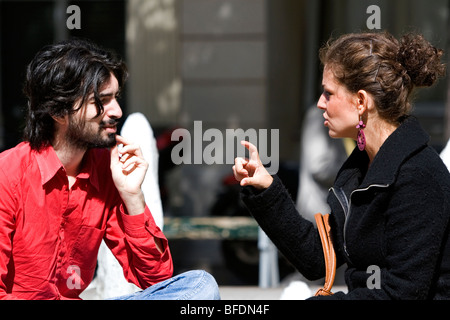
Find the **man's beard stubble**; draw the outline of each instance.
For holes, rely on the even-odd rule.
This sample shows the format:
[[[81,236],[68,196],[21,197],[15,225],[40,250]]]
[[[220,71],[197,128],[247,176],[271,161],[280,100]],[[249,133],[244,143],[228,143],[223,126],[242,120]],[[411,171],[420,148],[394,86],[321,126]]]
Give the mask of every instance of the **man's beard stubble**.
[[[102,132],[105,127],[113,126],[117,126],[118,120],[112,119],[108,121],[104,121],[100,122],[97,132],[89,127],[89,123],[82,122],[78,122],[73,119],[70,119],[68,129],[66,133],[66,141],[70,144],[77,148],[81,149],[100,148],[110,148],[116,145],[116,133],[109,133],[106,138],[102,138]]]

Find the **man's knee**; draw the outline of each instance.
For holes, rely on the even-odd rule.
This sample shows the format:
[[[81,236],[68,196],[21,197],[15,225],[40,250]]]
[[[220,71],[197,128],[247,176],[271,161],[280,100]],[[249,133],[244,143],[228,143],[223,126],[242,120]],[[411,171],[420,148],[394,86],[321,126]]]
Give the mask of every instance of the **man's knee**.
[[[212,275],[207,272],[203,270],[191,270],[193,271],[188,271],[182,274],[183,277],[189,278],[191,283],[195,287],[194,292],[196,292],[196,298],[204,300],[220,300],[220,295],[218,285],[215,279]]]

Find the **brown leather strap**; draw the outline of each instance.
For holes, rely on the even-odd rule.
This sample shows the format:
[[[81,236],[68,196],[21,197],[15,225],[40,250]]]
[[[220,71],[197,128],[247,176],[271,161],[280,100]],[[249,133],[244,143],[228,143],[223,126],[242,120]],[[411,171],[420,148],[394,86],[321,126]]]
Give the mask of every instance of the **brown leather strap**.
[[[332,241],[331,234],[331,229],[329,225],[329,214],[323,215],[319,213],[315,215],[315,219],[321,240],[324,254],[326,271],[325,282],[324,286],[317,291],[315,295],[317,296],[322,295],[330,295],[334,294],[331,291],[334,282],[336,271],[336,257],[335,252]]]

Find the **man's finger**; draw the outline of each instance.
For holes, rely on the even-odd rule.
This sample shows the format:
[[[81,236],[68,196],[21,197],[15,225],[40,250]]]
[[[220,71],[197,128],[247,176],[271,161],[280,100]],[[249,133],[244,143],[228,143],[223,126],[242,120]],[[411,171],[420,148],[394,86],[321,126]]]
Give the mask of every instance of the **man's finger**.
[[[131,143],[128,140],[121,136],[117,134],[116,133],[116,138],[117,144],[122,144],[127,145]]]
[[[138,156],[142,157],[143,155],[139,145],[132,142],[126,139],[119,135],[116,135],[116,139],[117,143],[122,145],[121,149],[118,151],[123,155],[127,153],[135,154]]]

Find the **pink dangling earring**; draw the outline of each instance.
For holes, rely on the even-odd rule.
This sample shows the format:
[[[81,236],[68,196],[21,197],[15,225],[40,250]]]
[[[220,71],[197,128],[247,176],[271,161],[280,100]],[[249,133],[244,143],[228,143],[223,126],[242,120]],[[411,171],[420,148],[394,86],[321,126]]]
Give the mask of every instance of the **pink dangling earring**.
[[[367,126],[363,123],[362,118],[361,116],[360,119],[359,124],[355,127],[358,129],[357,140],[357,145],[360,151],[362,151],[365,149],[366,143],[365,135],[363,129]]]

